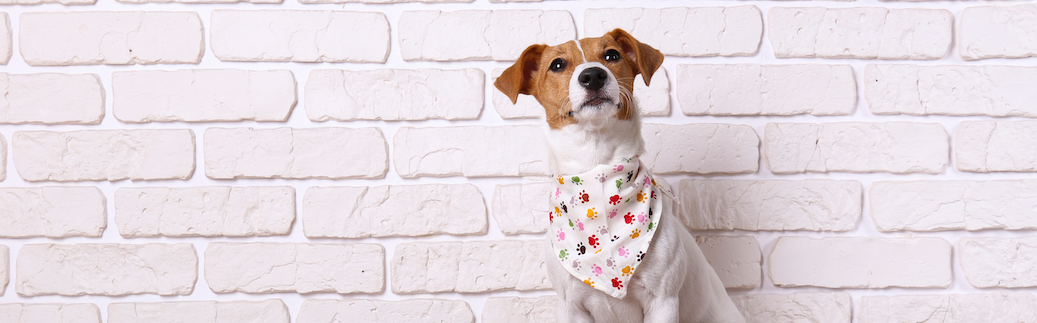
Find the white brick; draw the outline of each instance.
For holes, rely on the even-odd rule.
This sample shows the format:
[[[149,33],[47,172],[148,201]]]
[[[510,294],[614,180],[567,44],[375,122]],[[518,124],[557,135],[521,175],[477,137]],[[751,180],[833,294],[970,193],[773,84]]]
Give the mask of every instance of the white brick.
[[[482,322],[513,323],[556,323],[557,304],[559,301],[556,296],[542,296],[529,298],[521,297],[491,297],[487,299],[484,305],[482,315]]]
[[[1037,117],[1037,99],[1029,93],[1030,86],[1037,82],[1037,68],[1017,66],[927,66],[905,65],[882,65],[868,64],[865,70],[865,92],[871,111],[876,114],[942,115],[965,116],[980,115],[1001,117],[1014,116]]]
[[[1011,293],[999,292],[995,293],[984,293],[937,295],[862,296],[858,322],[864,323],[895,322],[967,323],[976,322],[1031,322],[1037,315],[1037,297],[1030,293]]]
[[[958,52],[964,60],[974,60],[992,58],[1017,58],[1037,56],[1037,39],[1035,35],[1037,20],[1037,4],[1024,4],[1011,6],[974,6],[965,8],[960,19]]]
[[[941,9],[890,9],[874,7],[842,8],[825,8],[821,7],[799,8],[773,7],[768,14],[768,34],[774,50],[774,55],[779,58],[800,57],[931,60],[944,57],[952,42],[953,16],[949,11]]]
[[[219,9],[211,11],[210,42],[213,54],[222,61],[333,62],[365,62],[384,63],[388,55],[390,39],[389,24],[384,14],[379,12],[369,12],[298,10],[258,10],[252,11]]]
[[[1001,171],[1020,172],[1028,172],[1037,171],[1037,150],[1032,149],[1037,143],[1037,139],[1034,135],[1037,131],[1037,121],[1016,121],[1012,122],[988,121],[964,121],[958,127],[954,136],[954,158],[956,168],[961,171],[972,172],[997,172]]]
[[[281,299],[271,299],[262,301],[229,301],[225,302],[209,301],[187,301],[138,303],[109,303],[108,308],[108,323],[178,323],[182,322],[203,323],[233,323],[240,322],[263,323],[290,323],[289,310]]]
[[[641,155],[640,160],[650,166],[653,173],[660,174],[676,174],[680,173],[701,174],[722,174],[755,173],[759,168],[759,138],[753,128],[747,125],[698,123],[682,125],[650,124],[642,124],[642,136],[644,137],[646,153]]]
[[[811,172],[875,172],[940,174],[948,162],[949,151],[948,134],[940,124],[930,123],[895,122],[876,123],[842,122],[819,124],[785,123],[767,123],[765,133],[765,151],[767,163],[773,173],[780,174]]]
[[[0,296],[3,296],[6,290],[6,288],[10,280],[9,267],[10,267],[9,262],[10,262],[9,249],[6,245],[0,245]]]
[[[211,290],[217,293],[230,293],[234,292],[257,293],[295,292],[299,293],[332,292],[343,294],[350,293],[378,293],[384,289],[384,266],[385,252],[380,244],[316,244],[294,243],[240,243],[210,242],[205,251],[205,278]]]
[[[526,176],[547,175],[546,148],[541,127],[535,126],[464,126],[462,127],[427,127],[423,128],[401,127],[395,134],[393,140],[393,163],[398,174],[404,178],[427,176],[445,177],[450,176],[482,177],[493,176]]]
[[[551,288],[551,284],[547,276],[543,239],[533,240],[473,241],[455,242],[418,242],[398,244],[391,260],[391,284],[393,293],[398,294],[449,292],[472,293],[506,290],[539,290]]]
[[[682,179],[679,191],[681,214],[687,227],[696,230],[746,230],[750,231],[771,230],[849,231],[854,229],[861,216],[862,187],[859,182],[851,180],[836,180],[814,179],[792,181],[788,180],[710,180]]]
[[[249,178],[282,178],[295,179],[318,178],[340,179],[349,178],[382,178],[387,171],[388,163],[386,143],[380,128],[309,128],[303,129],[283,128],[265,129],[243,128],[208,128],[204,135],[205,176],[216,179]]]
[[[279,4],[283,2],[283,0],[116,0],[117,2],[122,3],[138,4],[149,3],[189,3],[193,4],[200,3],[233,3],[244,2],[264,4]]]
[[[668,55],[692,57],[713,56],[751,56],[757,53],[761,41],[763,28],[761,12],[755,5],[726,7],[680,7],[656,9],[644,8],[626,8],[586,9],[584,17],[584,28],[587,36],[596,37],[617,28],[624,29],[641,42],[649,45]]]
[[[476,186],[469,184],[428,184],[424,185],[402,185],[363,187],[309,187],[302,201],[302,222],[305,235],[310,238],[357,238],[403,236],[421,236],[437,234],[468,235],[485,233],[487,229],[486,207],[482,195]]]
[[[366,120],[424,120],[429,119],[470,120],[478,118],[484,105],[485,77],[480,69],[447,70],[433,69],[410,70],[404,69],[379,69],[364,71],[330,70],[314,70],[310,72],[305,89],[307,118],[314,121],[336,120],[341,121]]]
[[[0,99],[0,123],[9,124],[99,124],[105,115],[104,98],[105,94],[99,78],[96,74],[65,74],[51,73],[29,74],[14,74],[0,73],[0,91],[3,95]]]
[[[551,192],[552,186],[548,183],[527,183],[519,184],[496,185],[492,200],[492,214],[500,230],[506,235],[511,235],[525,233],[541,233],[546,232],[549,221],[549,212],[548,197]]]
[[[1004,287],[1011,288],[1037,286],[1037,241],[1037,237],[1028,236],[1016,238],[984,238],[962,237],[958,243],[958,258],[963,272],[971,285],[980,288]]]
[[[9,15],[5,11],[0,14],[0,64],[5,65],[8,63],[13,53],[13,38]]]
[[[414,299],[399,301],[387,301],[371,299],[344,299],[340,300],[324,299],[306,299],[302,304],[296,323],[312,323],[325,322],[336,323],[357,322],[380,323],[413,322],[443,322],[474,323],[475,319],[472,311],[467,302],[459,300],[433,299]]]
[[[22,296],[57,295],[69,296],[90,295],[119,296],[133,294],[188,295],[192,293],[197,277],[198,259],[193,245],[188,243],[168,244],[71,244],[67,245],[45,244],[26,244],[19,250],[17,264],[16,292]]]
[[[203,28],[199,15],[194,12],[150,12],[138,11],[96,12],[28,12],[20,15],[19,47],[23,58],[30,65],[158,64],[199,63],[204,52]]]
[[[119,121],[131,123],[180,121],[199,122],[252,120],[257,121],[286,121],[296,102],[296,84],[291,70],[252,71],[228,69],[201,69],[197,70],[113,72],[112,78],[114,115]]]
[[[321,3],[354,3],[377,4],[387,4],[408,3],[417,2],[434,4],[437,3],[470,3],[475,1],[473,0],[300,0],[300,3],[310,4]]]
[[[999,180],[997,181],[939,181],[875,182],[870,189],[871,211],[872,218],[878,230],[885,232],[894,231],[985,230],[992,229],[1023,230],[1037,229],[1037,220],[1032,215],[1032,210],[1037,209],[1037,180]]]
[[[97,306],[91,303],[75,303],[71,304],[67,303],[62,304],[58,303],[49,304],[31,303],[8,303],[4,304],[0,304],[0,320],[7,323],[29,323],[50,322],[73,323],[102,323],[100,312]]]
[[[398,26],[400,50],[403,59],[408,61],[419,60],[444,61],[467,60],[517,60],[524,49],[533,44],[543,44],[556,45],[576,38],[576,31],[572,16],[568,11],[516,10],[463,10],[447,12],[435,10],[427,11],[405,11],[401,14]]]
[[[732,300],[743,315],[748,323],[796,322],[809,323],[851,323],[852,301],[851,296],[844,292],[834,292],[832,293],[803,293],[781,294],[760,294],[732,296]]]
[[[641,73],[634,77],[634,94],[641,116],[670,116],[670,88],[669,79],[664,68],[660,67],[652,77],[650,86],[645,85]],[[509,97],[495,88],[492,92],[492,102],[499,115],[504,119],[535,118],[543,119],[546,111],[532,95],[520,95],[516,103],[512,103]],[[494,69],[491,82],[495,82],[498,77],[503,73],[504,69]]]
[[[151,237],[222,236],[258,236],[287,235],[295,218],[295,190],[291,187],[187,187],[183,188],[153,187],[146,188],[122,187],[115,192],[115,221],[123,238]]]
[[[60,238],[77,236],[100,237],[106,226],[106,198],[97,187],[50,187],[16,188],[0,188],[0,223],[5,223],[0,228],[0,238],[18,238],[39,237]]]
[[[812,286],[831,288],[876,288],[897,287],[920,288],[947,288],[951,282],[951,245],[941,238],[899,238],[843,237],[814,238],[806,237],[780,237],[776,243],[769,257],[769,275],[775,286],[786,287]]]
[[[195,164],[195,140],[193,130],[88,130],[65,132],[35,131],[15,131],[12,146],[14,164],[20,176],[27,181],[63,181],[106,180],[113,181],[127,179],[136,180],[187,179],[193,175]]]
[[[709,263],[723,283],[725,288],[742,289],[755,289],[761,285],[762,277],[762,253],[756,238],[752,236],[708,236],[698,235],[695,239]]]
[[[7,158],[7,142],[2,134],[0,134],[0,181],[6,180]]]
[[[735,64],[680,64],[677,69],[678,99],[685,115],[794,115],[801,114],[824,115],[848,115],[853,113],[857,98],[857,90],[852,67],[848,65],[821,65],[815,64],[785,65]]]

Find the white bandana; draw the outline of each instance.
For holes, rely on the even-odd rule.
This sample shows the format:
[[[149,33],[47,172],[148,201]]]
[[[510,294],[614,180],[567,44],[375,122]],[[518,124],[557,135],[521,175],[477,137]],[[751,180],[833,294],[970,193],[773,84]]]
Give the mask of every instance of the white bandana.
[[[656,182],[636,156],[616,165],[600,165],[585,173],[581,174],[557,177],[551,199],[555,210],[550,213],[550,231],[552,246],[564,268],[572,275],[585,283],[614,297],[622,299],[626,294],[627,285],[648,249],[657,227],[660,217],[654,214],[662,210],[663,202],[657,192],[661,192],[669,198],[673,198],[673,194],[662,179]]]

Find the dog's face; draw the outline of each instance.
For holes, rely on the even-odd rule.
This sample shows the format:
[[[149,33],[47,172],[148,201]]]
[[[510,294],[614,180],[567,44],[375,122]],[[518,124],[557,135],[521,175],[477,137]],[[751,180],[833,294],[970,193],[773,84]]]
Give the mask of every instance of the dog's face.
[[[642,74],[646,86],[663,61],[663,55],[655,49],[639,42],[623,30],[616,29],[598,38],[587,38],[554,46],[532,45],[525,50],[515,64],[505,70],[494,84],[515,103],[519,94],[533,95],[546,110],[546,119],[551,129],[560,129],[568,125],[581,124],[596,128],[612,119],[629,120],[636,113],[632,96],[633,82],[636,75]]]

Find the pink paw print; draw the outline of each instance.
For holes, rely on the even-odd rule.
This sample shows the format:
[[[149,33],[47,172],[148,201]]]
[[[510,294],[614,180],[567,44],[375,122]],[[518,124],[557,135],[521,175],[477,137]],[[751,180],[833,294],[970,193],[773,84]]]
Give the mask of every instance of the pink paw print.
[[[580,231],[584,231],[584,225],[578,218],[576,221],[576,225],[579,229]]]
[[[638,221],[642,224],[644,224],[646,220],[647,220],[644,212],[641,212],[637,217]]]
[[[616,216],[617,214],[617,210],[619,209],[614,209],[610,211],[608,217],[610,219]]]
[[[624,166],[622,165],[615,165],[614,167],[614,171],[618,172],[623,170],[624,168]]]
[[[596,275],[594,276],[598,276],[603,273],[603,271],[601,267],[596,264],[593,264],[591,268],[592,268],[592,272]]]
[[[630,254],[629,249],[624,246],[622,247],[620,247],[617,251],[618,255],[622,256],[623,257],[629,257]]]
[[[561,193],[560,188],[556,188],[555,197],[555,199],[558,199],[559,198]]]
[[[565,240],[565,234],[563,230],[559,229],[557,235],[558,241],[562,241]]]

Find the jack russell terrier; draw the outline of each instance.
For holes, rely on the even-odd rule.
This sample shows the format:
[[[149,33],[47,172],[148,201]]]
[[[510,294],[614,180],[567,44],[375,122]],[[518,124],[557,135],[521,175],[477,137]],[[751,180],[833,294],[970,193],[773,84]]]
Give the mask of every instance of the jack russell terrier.
[[[632,92],[635,75],[642,74],[646,86],[665,58],[658,50],[639,42],[623,30],[616,29],[599,38],[587,38],[554,46],[532,45],[495,81],[495,86],[515,102],[519,94],[533,95],[546,110],[547,134],[551,168],[556,176],[550,200],[554,210],[550,215],[549,248],[547,266],[550,278],[560,298],[558,317],[560,322],[672,323],[677,322],[746,322],[729,297],[720,279],[705,258],[691,234],[674,214],[673,196],[664,180],[654,177],[637,157],[644,152],[638,111]]]

